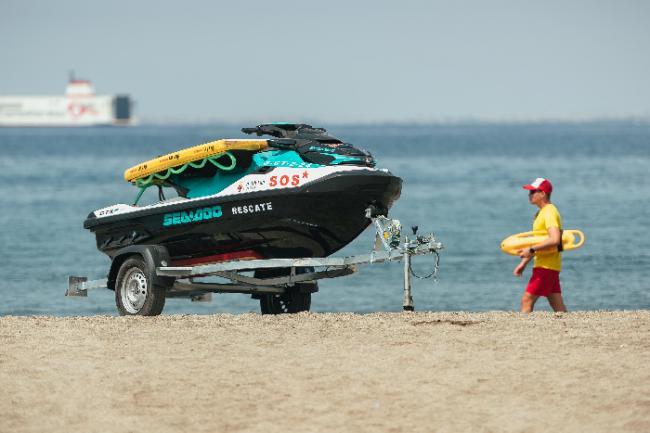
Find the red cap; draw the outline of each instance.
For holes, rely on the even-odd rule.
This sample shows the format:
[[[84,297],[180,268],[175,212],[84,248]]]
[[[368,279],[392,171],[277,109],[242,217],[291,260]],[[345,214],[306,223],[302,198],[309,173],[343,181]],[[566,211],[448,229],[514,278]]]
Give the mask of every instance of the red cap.
[[[538,190],[543,191],[548,194],[552,193],[553,188],[551,182],[544,178],[536,178],[531,184],[525,185],[522,187],[527,190]]]

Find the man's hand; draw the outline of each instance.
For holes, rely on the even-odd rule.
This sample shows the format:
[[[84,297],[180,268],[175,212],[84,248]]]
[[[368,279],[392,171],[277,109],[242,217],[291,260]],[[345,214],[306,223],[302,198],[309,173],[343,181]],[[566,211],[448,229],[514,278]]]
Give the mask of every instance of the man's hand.
[[[533,255],[529,250],[528,248],[524,249],[523,249],[518,252],[518,256],[523,259],[528,259],[532,257]]]
[[[526,267],[527,263],[527,261],[523,261],[514,269],[513,274],[513,275],[517,277],[521,277]]]

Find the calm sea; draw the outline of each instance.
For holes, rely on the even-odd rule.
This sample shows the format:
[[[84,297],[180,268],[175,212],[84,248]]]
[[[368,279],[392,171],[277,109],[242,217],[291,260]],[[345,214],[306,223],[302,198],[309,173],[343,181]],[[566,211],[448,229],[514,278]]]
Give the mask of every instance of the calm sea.
[[[404,179],[402,196],[390,215],[401,220],[405,228],[418,224],[421,232],[432,231],[445,244],[438,281],[414,281],[415,310],[454,310],[475,311],[516,309],[530,270],[519,280],[510,274],[518,260],[499,251],[499,242],[509,234],[529,230],[535,210],[521,186],[537,177],[548,177],[555,186],[553,200],[561,212],[565,228],[578,228],[586,232],[587,242],[582,249],[565,253],[562,284],[567,306],[571,310],[650,309],[650,182],[650,124],[593,123],[587,124],[408,126],[326,126],[332,134],[371,151],[379,163]],[[86,275],[93,279],[105,276],[110,261],[95,249],[94,237],[81,226],[90,211],[116,202],[131,203],[137,190],[122,180],[124,168],[170,151],[224,137],[242,137],[236,126],[198,126],[176,127],[144,126],[129,128],[50,129],[0,129],[0,275],[0,315],[68,315],[115,314],[113,291],[93,291],[88,298],[64,298],[68,275]],[[312,310],[322,312],[400,311],[402,298],[402,263],[365,266],[357,275],[320,282],[320,292],[313,296]],[[168,300],[164,313],[203,313],[259,311],[257,302],[242,294],[214,295],[212,303],[193,303],[183,299]],[[364,253],[373,246],[370,228],[342,253]],[[416,271],[425,275],[431,269],[431,259],[421,258],[413,264]],[[539,309],[549,309],[542,300]]]

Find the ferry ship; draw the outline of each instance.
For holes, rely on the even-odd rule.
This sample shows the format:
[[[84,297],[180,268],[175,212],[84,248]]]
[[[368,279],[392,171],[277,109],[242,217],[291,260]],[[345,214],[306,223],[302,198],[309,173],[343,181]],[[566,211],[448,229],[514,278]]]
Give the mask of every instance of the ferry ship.
[[[129,95],[96,95],[94,88],[89,80],[75,79],[72,75],[66,87],[65,96],[0,96],[0,126],[33,127],[66,127],[120,125],[133,125],[132,110],[133,103]]]

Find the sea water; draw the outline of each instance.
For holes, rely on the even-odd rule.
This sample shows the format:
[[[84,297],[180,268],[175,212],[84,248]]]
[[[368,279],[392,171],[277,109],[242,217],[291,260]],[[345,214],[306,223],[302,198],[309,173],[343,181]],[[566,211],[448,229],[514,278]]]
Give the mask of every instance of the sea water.
[[[527,269],[522,279],[511,274],[519,259],[500,252],[499,242],[509,234],[530,230],[536,209],[530,205],[522,185],[542,176],[552,180],[555,189],[552,198],[562,214],[564,227],[581,229],[587,235],[584,248],[564,253],[561,280],[566,304],[570,310],[650,309],[650,232],[647,227],[650,220],[650,126],[646,123],[609,123],[578,124],[362,125],[323,125],[334,135],[371,151],[381,166],[404,178],[402,196],[389,215],[401,220],[406,234],[417,224],[421,235],[432,230],[445,247],[441,253],[438,280],[413,280],[415,310],[446,311],[516,310],[531,269]],[[166,152],[224,137],[244,137],[234,125],[213,126],[144,126],[125,128],[50,129],[0,129],[0,315],[69,315],[116,314],[113,291],[92,290],[87,298],[64,298],[68,275],[86,275],[91,279],[104,278],[110,260],[96,249],[94,236],[81,226],[90,211],[115,203],[132,203],[137,190],[122,179],[123,169]],[[356,275],[319,281],[320,291],[312,297],[313,312],[355,312],[400,311],[402,303],[402,263],[364,265]],[[219,294],[209,303],[193,303],[185,299],[168,299],[164,313],[211,314],[221,312],[236,313],[259,311],[258,302],[243,294]],[[368,252],[373,246],[373,233],[371,227],[339,254],[349,255]],[[414,258],[413,271],[426,276],[433,268],[432,256]],[[539,309],[549,309],[541,299]]]

